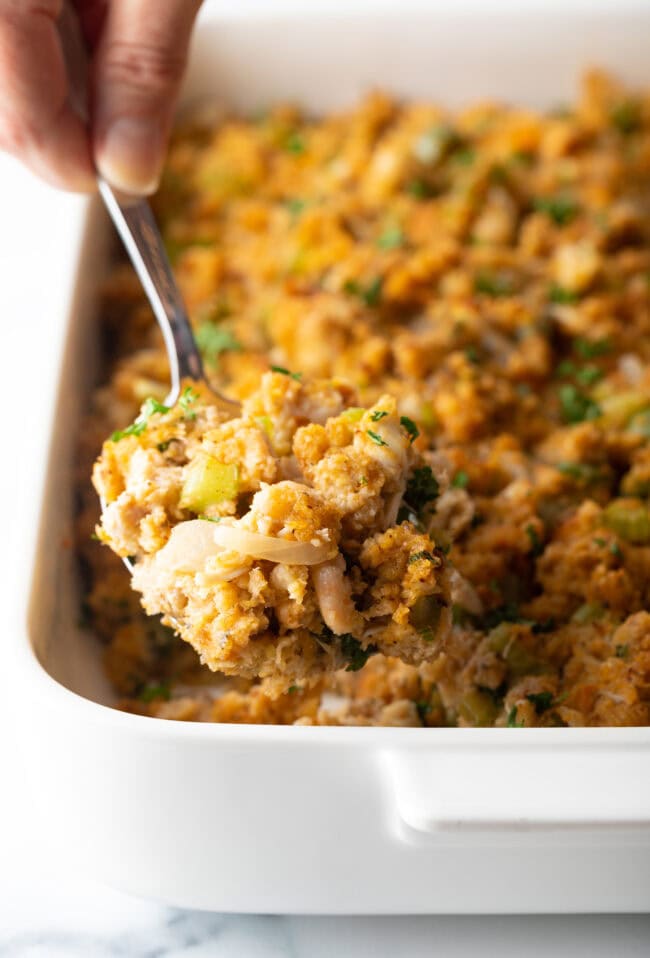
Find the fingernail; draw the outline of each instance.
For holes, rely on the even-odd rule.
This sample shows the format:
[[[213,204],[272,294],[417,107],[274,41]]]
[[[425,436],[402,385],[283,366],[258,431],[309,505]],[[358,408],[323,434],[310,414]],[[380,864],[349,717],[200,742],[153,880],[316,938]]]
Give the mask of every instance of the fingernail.
[[[110,184],[124,192],[145,195],[155,192],[159,182],[162,164],[162,137],[160,126],[156,121],[146,118],[121,117],[116,119],[109,125],[96,160],[99,171]]]

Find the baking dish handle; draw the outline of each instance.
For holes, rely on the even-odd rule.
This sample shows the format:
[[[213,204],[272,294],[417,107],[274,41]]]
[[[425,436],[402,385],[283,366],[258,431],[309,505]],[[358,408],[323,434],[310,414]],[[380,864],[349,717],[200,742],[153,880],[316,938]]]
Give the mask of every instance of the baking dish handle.
[[[427,833],[474,831],[623,827],[650,827],[650,767],[641,747],[593,748],[481,747],[430,750],[390,751],[383,754],[384,765],[399,821],[412,832]]]

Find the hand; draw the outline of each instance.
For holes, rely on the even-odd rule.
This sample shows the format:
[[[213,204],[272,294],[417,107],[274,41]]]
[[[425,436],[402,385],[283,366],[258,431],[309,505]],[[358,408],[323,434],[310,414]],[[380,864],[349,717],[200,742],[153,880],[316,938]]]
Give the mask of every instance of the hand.
[[[90,124],[83,122],[69,101],[70,84],[57,23],[64,8],[64,0],[0,0],[0,147],[18,157],[36,173],[56,186],[77,191],[94,191],[96,168],[113,186],[134,194],[150,194],[158,184],[177,91],[183,76],[191,30],[202,0],[74,0],[73,5],[89,54]]]

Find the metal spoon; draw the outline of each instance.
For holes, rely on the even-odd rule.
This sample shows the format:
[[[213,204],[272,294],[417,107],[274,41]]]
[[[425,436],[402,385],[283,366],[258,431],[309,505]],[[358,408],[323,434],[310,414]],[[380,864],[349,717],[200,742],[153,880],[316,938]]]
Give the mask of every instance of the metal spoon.
[[[173,276],[161,235],[149,204],[145,199],[123,196],[113,189],[102,177],[98,177],[98,189],[111,218],[121,238],[146,294],[162,333],[169,362],[170,374],[170,390],[165,399],[165,405],[173,406],[179,398],[184,379],[205,380],[202,361],[180,293]],[[217,392],[210,386],[211,393],[236,416],[240,410],[240,405]],[[133,573],[133,562],[123,557],[124,566]],[[107,504],[100,496],[101,510],[105,511]]]
[[[103,178],[98,177],[99,192],[124,245],[143,287],[162,332],[169,362],[171,384],[164,404],[172,405],[178,400],[183,379],[205,380],[201,358],[181,296],[173,276],[160,233],[149,204],[145,199],[126,196],[117,192]],[[211,392],[235,414],[239,411],[239,404],[217,392],[210,386]]]

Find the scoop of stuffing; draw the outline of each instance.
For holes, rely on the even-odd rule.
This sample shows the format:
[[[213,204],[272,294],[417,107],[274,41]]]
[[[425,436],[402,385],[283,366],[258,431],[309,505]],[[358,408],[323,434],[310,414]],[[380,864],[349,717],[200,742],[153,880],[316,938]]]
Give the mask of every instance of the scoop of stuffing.
[[[413,446],[418,431],[409,418],[399,416],[394,398],[385,395],[369,408],[356,406],[350,388],[331,382],[304,382],[280,371],[264,375],[259,389],[244,402],[239,418],[232,418],[205,387],[188,384],[174,408],[148,400],[134,424],[106,441],[94,471],[94,484],[105,505],[98,535],[115,553],[134,562],[132,584],[148,614],[158,614],[186,640],[212,670],[235,676],[267,678],[266,693],[280,694],[296,683],[304,687],[325,673],[342,668],[357,670],[377,651],[416,664],[435,659],[451,624],[449,610],[454,579],[443,552],[423,529],[430,524],[440,486],[434,473]]]

